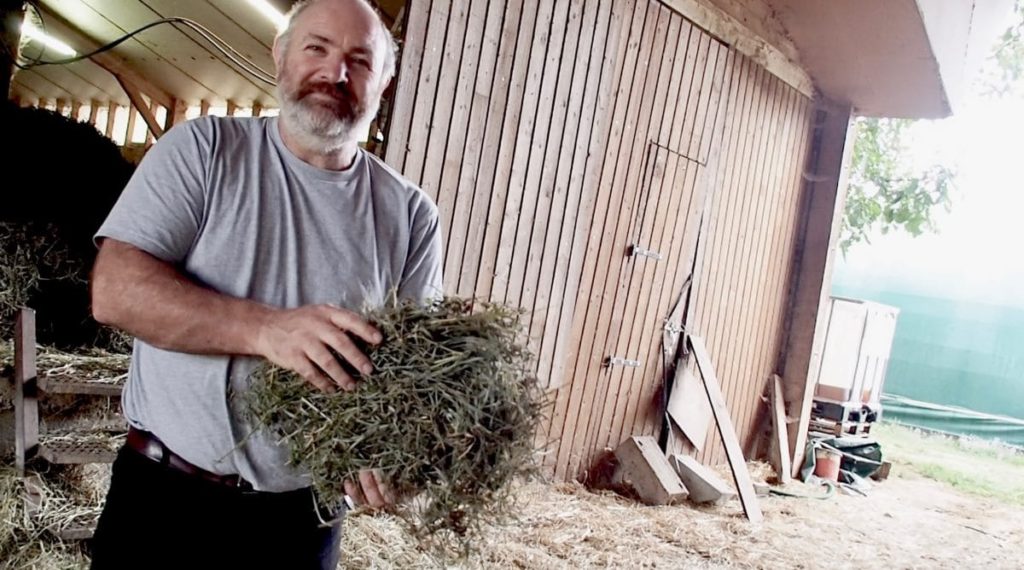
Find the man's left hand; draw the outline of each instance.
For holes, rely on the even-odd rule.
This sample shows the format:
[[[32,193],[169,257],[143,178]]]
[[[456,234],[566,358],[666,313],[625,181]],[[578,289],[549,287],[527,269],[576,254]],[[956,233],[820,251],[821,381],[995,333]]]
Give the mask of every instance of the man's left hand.
[[[377,470],[364,470],[359,473],[358,481],[345,481],[344,486],[345,491],[355,503],[357,507],[364,506],[377,509],[396,504],[396,500],[391,490],[384,481],[381,473]]]

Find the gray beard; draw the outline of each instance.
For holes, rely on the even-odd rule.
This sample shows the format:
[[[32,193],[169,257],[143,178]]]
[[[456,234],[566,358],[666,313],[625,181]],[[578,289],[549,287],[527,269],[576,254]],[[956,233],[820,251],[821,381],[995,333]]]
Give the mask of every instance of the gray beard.
[[[371,118],[376,115],[379,107],[379,100],[364,116],[353,119],[342,119],[322,109],[316,109],[300,100],[294,100],[284,95],[278,86],[276,96],[281,105],[280,117],[287,125],[290,133],[301,146],[319,154],[328,154],[338,150],[348,142],[358,142],[358,136],[368,125]]]

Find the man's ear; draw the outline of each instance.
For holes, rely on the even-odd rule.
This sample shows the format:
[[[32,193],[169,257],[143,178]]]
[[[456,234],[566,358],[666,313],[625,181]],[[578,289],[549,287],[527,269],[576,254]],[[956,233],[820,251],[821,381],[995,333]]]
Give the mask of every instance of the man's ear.
[[[278,73],[281,70],[283,62],[283,58],[285,49],[281,37],[275,37],[272,48],[272,56]]]

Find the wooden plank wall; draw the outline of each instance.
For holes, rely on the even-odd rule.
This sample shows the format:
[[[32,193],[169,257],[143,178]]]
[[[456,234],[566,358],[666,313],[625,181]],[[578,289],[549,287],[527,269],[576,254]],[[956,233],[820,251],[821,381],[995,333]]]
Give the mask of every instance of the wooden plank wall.
[[[655,434],[660,425],[661,333],[665,317],[687,285],[691,269],[723,269],[721,259],[736,265],[722,283],[731,288],[753,276],[755,256],[764,269],[777,270],[789,255],[798,178],[801,134],[791,127],[807,117],[796,96],[742,57],[656,0],[426,0],[410,4],[393,114],[387,138],[386,159],[438,202],[446,242],[445,291],[508,302],[530,310],[529,342],[538,359],[538,374],[553,390],[553,407],[538,436],[551,444],[545,461],[559,477],[583,475],[599,455],[628,435]],[[704,330],[730,323],[730,333],[707,334],[712,357],[733,331],[732,313],[759,311],[756,333],[764,335],[765,355],[782,315],[767,316],[782,303],[747,291],[741,304],[699,321]],[[738,353],[737,366],[719,373],[733,408],[751,399],[736,380],[775,364]],[[728,299],[698,279],[704,316],[725,307]],[[719,257],[697,246],[700,235],[707,243],[757,245]],[[638,368],[604,367],[607,355],[640,361]],[[726,129],[739,130],[752,141],[726,149]],[[661,260],[627,255],[633,243],[660,253]],[[734,410],[741,436],[750,433],[744,415]],[[729,189],[717,187],[727,173]]]
[[[810,100],[744,56],[736,55],[728,88],[730,94],[720,156],[712,184],[714,191],[699,249],[690,320],[694,333],[703,336],[717,371],[739,438],[748,454],[753,452],[768,411],[761,399],[771,375],[778,372],[780,346],[801,202],[802,174],[810,146],[813,110]],[[725,461],[724,450],[714,429],[710,429],[698,457],[703,463],[718,464]]]
[[[531,314],[528,325],[531,350],[538,356],[539,377],[553,386],[563,382],[564,339],[569,335],[595,199],[594,190],[604,156],[606,134],[611,120],[612,90],[622,22],[631,15],[615,0],[433,0],[410,4],[393,114],[387,138],[386,160],[437,200],[445,243],[445,284],[447,292],[498,300],[526,308]]]

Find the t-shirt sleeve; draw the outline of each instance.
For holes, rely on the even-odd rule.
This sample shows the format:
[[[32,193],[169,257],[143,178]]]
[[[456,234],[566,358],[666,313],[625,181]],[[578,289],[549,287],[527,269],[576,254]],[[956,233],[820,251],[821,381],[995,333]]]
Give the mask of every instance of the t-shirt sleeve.
[[[176,263],[183,261],[191,249],[202,222],[205,202],[206,172],[211,144],[208,136],[204,134],[195,120],[170,129],[147,153],[95,237],[97,244],[101,238],[111,238],[130,244],[167,262]]]
[[[426,199],[417,210],[413,220],[410,242],[409,254],[406,261],[398,293],[399,298],[421,301],[441,298],[443,293],[441,232],[437,207]]]

